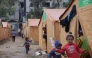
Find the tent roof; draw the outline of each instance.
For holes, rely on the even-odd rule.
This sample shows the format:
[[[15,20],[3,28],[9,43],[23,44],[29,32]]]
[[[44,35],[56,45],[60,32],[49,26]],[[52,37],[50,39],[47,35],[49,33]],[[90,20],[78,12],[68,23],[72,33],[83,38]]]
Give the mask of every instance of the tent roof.
[[[2,22],[3,27],[7,27],[8,25],[8,23],[6,22]]]
[[[59,21],[60,14],[61,16],[65,11],[67,9],[43,9],[46,14],[50,19],[52,21]]]
[[[38,26],[40,19],[28,19],[29,26]]]

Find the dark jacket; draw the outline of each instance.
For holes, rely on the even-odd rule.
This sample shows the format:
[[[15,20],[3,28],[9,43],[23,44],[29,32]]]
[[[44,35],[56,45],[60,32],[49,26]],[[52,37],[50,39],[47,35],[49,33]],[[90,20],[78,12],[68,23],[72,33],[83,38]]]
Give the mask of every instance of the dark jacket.
[[[46,39],[47,39],[47,31],[44,31],[43,38]]]
[[[29,48],[30,46],[30,44],[29,43],[33,41],[31,40],[32,41],[26,40],[28,41],[25,41],[23,46],[25,46],[25,48]]]
[[[55,52],[54,48],[49,54],[47,58],[52,58],[50,57],[57,58],[62,58],[61,55],[61,53]],[[55,42],[55,47],[56,47],[60,44],[62,44],[58,41]],[[65,53],[62,53],[62,55],[65,55]]]

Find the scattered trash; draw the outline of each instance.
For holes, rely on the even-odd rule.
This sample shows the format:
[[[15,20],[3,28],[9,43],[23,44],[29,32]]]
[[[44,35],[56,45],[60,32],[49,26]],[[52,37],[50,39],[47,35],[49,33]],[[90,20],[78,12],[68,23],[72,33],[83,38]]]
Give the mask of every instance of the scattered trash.
[[[5,48],[11,48],[9,47],[5,46],[7,47]]]
[[[39,52],[34,53],[37,55],[35,56],[41,56],[42,54],[42,53],[38,51]]]
[[[41,51],[43,55],[48,54],[46,52],[42,51]]]
[[[7,45],[6,48],[8,48]]]
[[[35,53],[36,55],[37,56],[46,55],[47,53],[43,51],[39,51]]]
[[[22,51],[26,50],[25,49],[25,47],[22,47]]]
[[[4,57],[9,58],[11,56],[6,56]]]

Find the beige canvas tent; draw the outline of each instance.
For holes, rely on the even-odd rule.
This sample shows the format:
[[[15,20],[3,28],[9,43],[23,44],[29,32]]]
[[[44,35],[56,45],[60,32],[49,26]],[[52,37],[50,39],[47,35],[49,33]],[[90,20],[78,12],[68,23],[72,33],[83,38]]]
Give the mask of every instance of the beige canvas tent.
[[[0,33],[1,31],[0,36],[0,40],[5,40],[10,38],[11,36],[11,25],[10,24],[6,22],[2,22],[2,24],[0,26]]]
[[[52,50],[52,46],[50,40],[50,38],[53,38],[54,41],[58,40],[59,42],[59,19],[60,15],[64,13],[65,9],[44,9],[45,14],[46,13],[47,27],[47,49],[48,53]]]
[[[43,31],[42,29],[44,26],[45,28],[47,24],[47,20],[44,20],[40,19],[39,26],[39,46],[43,51],[47,51],[46,47],[46,43],[43,42],[45,41],[42,36],[43,35]]]
[[[63,14],[63,15],[60,16],[60,19],[63,20],[69,13],[72,9],[75,4],[77,13],[71,20],[69,28],[70,26],[69,31],[70,33],[71,31],[74,36],[75,40],[76,43],[76,39],[78,35],[78,27],[79,29],[78,24],[80,22],[81,27],[83,32],[84,38],[85,36],[88,40],[88,48],[91,58],[92,58],[92,45],[91,41],[92,43],[91,37],[92,39],[92,3],[89,3],[89,1],[92,2],[92,0],[86,1],[87,0],[73,0],[72,2]],[[65,37],[66,39],[67,33],[65,31],[65,27],[63,28],[61,24],[60,27],[61,25],[60,30],[60,40],[63,45],[67,43]],[[87,2],[88,4],[85,3]],[[83,2],[84,2],[84,3],[83,4]],[[79,19],[79,22],[78,21]]]
[[[38,34],[39,28],[38,26],[40,19],[28,19],[28,35],[29,39],[31,39],[35,42],[39,42],[39,32]]]
[[[65,11],[65,9],[44,9],[45,14],[46,13],[46,21],[44,23],[42,23],[42,26],[44,24],[44,26],[46,26],[47,27],[47,47],[45,47],[43,46],[44,48],[47,48],[47,51],[49,53],[52,50],[52,45],[51,44],[50,38],[53,38],[54,41],[59,40],[59,17]],[[43,41],[42,43],[43,45],[44,39],[42,38]],[[42,29],[42,27],[40,27]],[[42,37],[42,35],[40,35]],[[39,38],[40,40],[41,38]],[[41,22],[40,25],[41,25]],[[42,33],[43,33],[43,30]],[[47,23],[47,24],[46,23]],[[46,24],[46,25],[45,24]],[[40,31],[39,32],[40,32]],[[40,33],[39,34],[40,34]]]
[[[8,22],[2,22],[2,31],[5,31],[1,34],[3,35],[3,39],[7,39],[7,37],[8,33],[7,35],[8,31],[7,33],[8,27],[7,29],[8,25]]]

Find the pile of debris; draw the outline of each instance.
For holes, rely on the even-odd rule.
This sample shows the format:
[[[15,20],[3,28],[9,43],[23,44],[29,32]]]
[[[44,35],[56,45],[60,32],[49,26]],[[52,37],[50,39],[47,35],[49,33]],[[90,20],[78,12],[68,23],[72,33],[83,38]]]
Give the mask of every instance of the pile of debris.
[[[37,49],[36,50],[35,54],[38,58],[42,57],[43,58],[47,58],[47,53],[43,51],[39,48]]]

